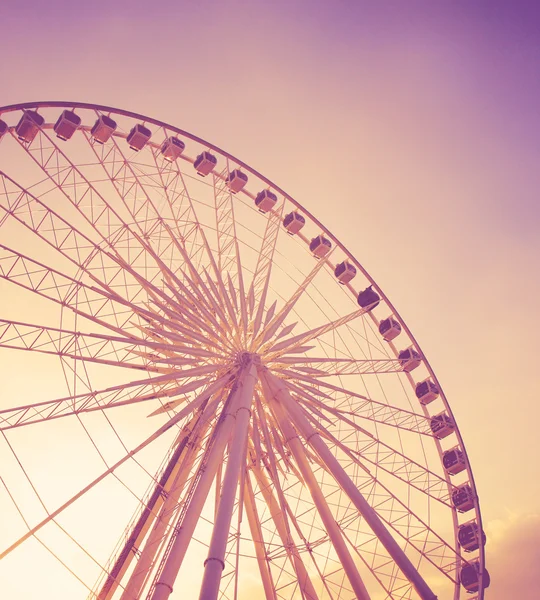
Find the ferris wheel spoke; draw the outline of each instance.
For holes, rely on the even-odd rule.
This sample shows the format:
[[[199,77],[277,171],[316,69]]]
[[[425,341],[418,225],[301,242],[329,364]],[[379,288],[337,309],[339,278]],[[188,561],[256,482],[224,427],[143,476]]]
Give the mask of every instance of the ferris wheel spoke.
[[[203,267],[203,271],[206,281],[201,282],[201,287],[206,290],[207,297],[218,315],[219,314],[223,323],[230,328],[230,324],[233,323],[233,329],[236,329],[239,320],[234,311],[233,306],[229,298],[221,277],[218,278],[217,285],[213,280],[209,272]],[[225,304],[225,309],[229,315],[229,318],[221,307],[221,303]]]
[[[129,281],[125,281],[125,273],[132,275],[137,274],[136,280],[141,283],[141,272],[143,283],[152,282],[160,273],[160,267],[156,265],[156,255],[147,243],[118,214],[98,191],[95,187],[58,147],[46,132],[42,130],[31,145],[21,144],[51,180],[93,228],[96,233],[107,245],[120,268],[115,265],[115,271],[107,270],[102,263],[103,251],[85,265],[88,272],[96,271],[111,281],[117,279],[116,286],[120,285],[122,290],[134,303],[146,286],[130,286]],[[128,295],[133,288],[133,297]],[[97,260],[97,268],[92,264]],[[169,239],[169,246],[173,245]]]
[[[217,266],[220,273],[225,273],[230,272],[233,279],[238,276],[236,269],[238,265],[238,253],[235,218],[234,216],[233,195],[226,183],[226,179],[229,173],[229,168],[228,164],[221,173],[213,175],[214,199],[214,206],[216,222],[217,245],[218,255]]]
[[[183,376],[179,374],[167,374],[167,375],[150,378],[91,392],[70,396],[55,400],[47,401],[0,410],[0,430],[4,430],[87,412],[99,411],[111,408],[189,393],[210,383],[210,378],[195,379],[179,386],[174,384]],[[224,383],[229,376],[223,376],[215,380]]]
[[[83,234],[75,227],[37,198],[4,173],[0,172],[1,187],[0,192],[0,206],[5,212],[7,216],[15,219],[25,227],[34,233],[62,255],[93,278],[98,284],[106,286],[116,278],[120,267],[111,260],[111,256],[87,236]],[[95,276],[98,269],[89,269],[88,265],[99,255],[101,267],[99,269],[100,277]]]
[[[128,251],[127,256],[135,251],[141,250],[140,239],[126,234],[131,229],[80,170],[58,146],[45,129],[41,129],[38,133],[32,143],[28,144],[17,138],[14,131],[11,132],[13,137],[41,169],[48,178],[69,201],[92,227],[96,234],[113,248],[124,248]]]
[[[163,197],[152,193],[158,187],[157,182],[164,183],[161,175],[163,168],[158,165],[155,150],[146,148],[141,152],[152,155],[153,165],[149,167],[142,164],[138,167],[128,159],[114,136],[105,144],[99,147],[91,143],[87,133],[87,138],[98,161],[132,219],[134,226],[140,233],[140,243],[164,272],[174,273],[178,267],[174,265],[181,258],[186,259],[188,254],[186,248],[188,233],[185,229],[180,236],[173,233],[170,226],[166,221],[156,203],[163,204]],[[191,232],[197,232],[196,223],[192,223]],[[173,219],[169,218],[176,229],[179,224]],[[153,281],[157,275],[146,278]],[[169,193],[166,189],[166,196],[169,201]],[[189,212],[193,214],[192,205]],[[159,176],[156,181],[156,172]]]
[[[248,294],[248,297],[253,297],[253,306],[250,307],[250,317],[252,320],[252,338],[256,338],[263,318],[270,279],[274,255],[275,250],[285,204],[284,200],[275,210],[269,212],[265,230],[258,255],[257,262]]]
[[[332,386],[328,389],[338,390],[344,397],[340,400],[339,395],[332,396],[313,386],[299,382],[293,383],[291,379],[286,382],[287,387],[299,397],[301,402],[312,408],[317,407],[320,411],[329,413],[338,419],[342,416],[350,418],[363,418],[381,424],[387,425],[433,437],[429,424],[429,418],[423,415],[381,402],[336,386]],[[355,398],[361,401],[354,403],[354,410],[345,410],[338,407],[344,403],[348,404],[351,398]]]
[[[153,301],[170,319],[165,322],[168,327],[184,334],[187,339],[195,339],[204,344],[212,345],[216,350],[228,347],[232,349],[231,345],[223,328],[214,326],[210,323],[205,322],[187,308],[172,301],[168,301],[169,307],[165,303]]]
[[[153,239],[163,243],[162,232],[163,234],[162,219],[156,206],[143,181],[145,176],[136,172],[134,166],[120,147],[117,138],[113,135],[106,144],[100,145],[91,142],[90,136],[86,133],[87,140],[96,158],[112,184],[131,218],[134,226],[138,229],[143,238],[148,240]],[[167,240],[166,247],[170,246],[171,240]]]
[[[141,279],[137,272],[120,257],[117,252],[107,252],[87,236],[83,234],[74,226],[6,175],[0,172],[0,178],[2,182],[2,191],[0,191],[0,207],[6,211],[6,215],[15,219],[76,266],[99,286],[113,294],[119,291],[128,299],[131,295],[130,290],[137,281],[146,289],[151,285],[146,281]]]
[[[172,293],[178,302],[183,302],[190,314],[197,314],[214,328],[221,332],[223,329],[215,315],[209,303],[198,288],[194,290],[176,279],[174,283],[178,286],[178,290],[176,290],[171,279],[167,279],[166,286],[170,293]]]
[[[203,331],[196,327],[195,321],[187,322],[183,317],[175,315],[175,312],[162,308],[162,312],[175,316],[174,320],[168,319],[166,314],[164,315],[152,310],[139,310],[140,313],[144,315],[150,320],[155,322],[147,326],[147,330],[162,338],[169,338],[177,342],[179,341],[185,343],[191,340],[199,342],[204,346],[208,346],[216,349],[220,349],[220,339],[213,335],[209,335],[205,326]]]
[[[0,319],[0,348],[7,348],[59,356],[82,361],[99,363],[118,367],[157,372],[164,372],[158,367],[141,362],[141,353],[134,350],[141,345],[135,340],[127,338],[123,339],[105,335],[89,334],[44,326]]]
[[[280,371],[288,377],[309,378],[314,384],[322,378],[326,378],[334,376],[353,375],[364,375],[394,373],[402,372],[402,365],[398,359],[385,359],[337,360],[330,359],[326,362],[313,361],[308,358],[300,357],[279,357],[273,361],[276,363],[275,370]]]
[[[95,323],[122,335],[126,332],[121,327],[121,315],[129,319],[134,314],[126,306],[127,302],[115,294],[111,294],[94,286],[90,286],[28,257],[18,252],[0,244],[0,278],[9,281],[42,297],[51,300],[59,305],[68,307],[73,312]],[[125,308],[122,312],[117,309],[116,303]],[[110,323],[107,319],[114,319],[118,324]]]
[[[255,338],[254,348],[264,344],[262,350],[266,350],[271,339],[277,332],[298,301],[302,296],[307,288],[326,263],[328,256],[318,261],[309,274],[305,278],[278,313],[265,323],[263,329]]]
[[[174,216],[172,223],[178,234],[174,233],[166,222],[160,218],[159,224],[167,233],[189,268],[191,276],[199,285],[202,281],[187,249],[187,243],[190,237],[195,244],[195,236],[199,235],[201,239],[201,248],[205,250],[218,281],[219,292],[218,296],[226,305],[230,317],[236,324],[236,316],[222,280],[222,273],[214,258],[205,234],[197,218],[195,208],[182,174],[179,168],[171,163],[160,166],[157,159],[157,150],[153,149],[152,154],[154,163],[154,167],[159,175],[159,180],[165,192],[168,204]],[[172,179],[167,178],[167,182],[163,177],[166,172]],[[177,184],[181,182],[180,191],[175,189]],[[184,227],[181,232],[179,228],[179,223],[183,223]],[[120,151],[116,141],[115,140],[116,149]],[[133,177],[138,177],[132,169]]]
[[[269,360],[274,360],[284,354],[292,352],[299,347],[303,346],[314,340],[316,340],[326,334],[331,332],[348,323],[356,319],[366,313],[366,309],[358,309],[336,320],[293,337],[286,339],[271,346],[267,350]]]
[[[380,373],[390,373],[401,372],[403,369],[400,360],[396,359],[367,359],[331,358],[321,358],[297,356],[293,355],[289,356],[284,355],[272,360],[278,365],[285,365],[298,371],[302,371],[313,376],[314,378],[331,376],[354,375],[360,375]]]
[[[0,554],[0,560],[9,554],[29,538],[33,536],[47,524],[55,519],[65,510],[108,476],[113,473],[123,464],[134,457],[135,455],[157,439],[177,423],[199,408],[216,390],[222,382],[218,381],[208,386],[206,390],[159,428],[134,449],[125,455],[76,494],[55,510],[51,512],[40,522],[22,536],[8,548]]]
[[[296,435],[288,420],[284,417],[285,413],[291,419],[310,445],[317,453],[329,471],[346,493],[387,550],[390,555],[407,578],[412,583],[420,597],[424,600],[435,600],[436,597],[432,591],[406,555],[385,527],[376,512],[369,504],[324,442],[318,433],[304,416],[299,408],[291,398],[285,386],[281,384],[280,380],[266,371],[261,377],[267,381],[268,393],[274,401],[274,407],[278,401],[283,407],[277,405],[278,410],[283,410],[282,424],[290,430],[288,437]],[[302,447],[299,438],[295,437],[295,445]]]

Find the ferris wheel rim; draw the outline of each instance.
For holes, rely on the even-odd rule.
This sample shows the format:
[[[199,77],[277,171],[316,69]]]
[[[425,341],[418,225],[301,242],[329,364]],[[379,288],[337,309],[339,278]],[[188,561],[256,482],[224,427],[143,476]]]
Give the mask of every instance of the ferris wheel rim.
[[[421,351],[420,347],[412,333],[384,292],[376,283],[363,266],[339,239],[322,224],[313,214],[276,184],[246,163],[211,143],[175,126],[141,114],[98,104],[62,101],[41,101],[9,105],[0,108],[0,114],[10,112],[35,108],[79,108],[117,114],[133,119],[137,119],[177,133],[213,150],[237,164],[278,192],[286,199],[299,209],[333,241],[360,270],[364,275],[377,289],[385,303],[398,318],[409,338],[416,348]],[[477,498],[476,487],[470,461],[467,460],[467,469],[469,480],[475,496],[475,510],[480,528],[482,530],[481,515]],[[432,378],[438,384],[445,407],[453,418],[451,407],[426,356],[422,353],[423,361]],[[467,459],[467,452],[456,420],[454,419],[456,434],[461,448]],[[483,546],[480,545],[480,558],[484,564]]]

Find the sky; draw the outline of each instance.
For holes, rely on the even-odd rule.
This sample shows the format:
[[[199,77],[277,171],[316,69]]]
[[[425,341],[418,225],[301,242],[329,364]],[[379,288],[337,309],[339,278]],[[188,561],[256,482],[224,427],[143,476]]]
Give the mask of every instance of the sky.
[[[538,399],[540,388],[538,338],[540,327],[537,305],[540,289],[540,169],[540,80],[539,9],[536,2],[311,1],[135,2],[28,2],[23,5],[8,0],[3,4],[0,43],[1,105],[38,100],[74,100],[104,104],[154,116],[217,144],[267,176],[308,208],[351,250],[383,289],[412,330],[443,385],[463,434],[477,483],[488,541],[487,562],[492,578],[489,600],[505,600],[511,593],[523,600],[532,600],[540,583],[537,565],[540,542]]]

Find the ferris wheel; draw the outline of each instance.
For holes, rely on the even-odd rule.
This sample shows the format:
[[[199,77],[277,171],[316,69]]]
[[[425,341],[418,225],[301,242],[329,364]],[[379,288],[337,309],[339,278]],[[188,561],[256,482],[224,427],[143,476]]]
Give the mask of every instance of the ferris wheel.
[[[0,108],[0,350],[3,391],[0,408],[0,502],[2,537],[0,576],[22,598],[48,597],[53,589],[57,598],[164,600],[168,598],[351,600],[482,598],[489,583],[479,502],[463,440],[439,382],[409,328],[358,260],[306,208],[258,172],[221,149],[171,125],[127,111],[83,103],[41,102]]]

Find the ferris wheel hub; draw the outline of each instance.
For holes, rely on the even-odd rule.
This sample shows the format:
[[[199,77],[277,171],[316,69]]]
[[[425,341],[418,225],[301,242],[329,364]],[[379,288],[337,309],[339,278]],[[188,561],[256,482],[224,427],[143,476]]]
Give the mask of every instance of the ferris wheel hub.
[[[256,365],[261,365],[261,358],[259,354],[246,351],[242,351],[237,354],[236,361],[238,365],[243,367],[248,366],[252,363]]]

